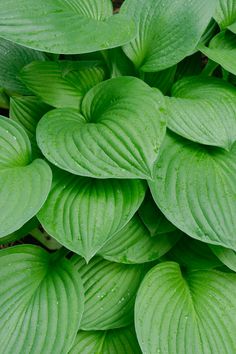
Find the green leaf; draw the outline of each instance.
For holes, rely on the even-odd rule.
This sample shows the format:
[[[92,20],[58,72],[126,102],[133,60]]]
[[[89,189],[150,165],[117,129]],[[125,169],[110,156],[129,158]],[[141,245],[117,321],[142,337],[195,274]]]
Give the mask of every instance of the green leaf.
[[[39,222],[37,218],[35,217],[34,217],[31,219],[18,230],[8,235],[1,238],[0,239],[0,245],[8,244],[9,243],[16,241],[28,235],[30,231],[39,226]]]
[[[236,35],[228,31],[223,31],[216,35],[211,41],[208,48],[202,45],[199,46],[199,50],[205,55],[209,58],[222,66],[226,70],[236,75]]]
[[[235,327],[236,325],[236,275],[213,270],[207,271],[202,270],[182,272],[178,264],[174,262],[168,262],[157,265],[149,272],[142,283],[137,296],[135,307],[135,323],[137,336],[143,353],[150,354],[188,353],[189,354],[205,354],[212,353],[216,354],[229,353],[234,353],[236,349]]]
[[[140,207],[138,212],[141,219],[144,224],[149,231],[151,237],[172,232],[176,230],[176,228],[164,215],[158,208],[153,199],[150,192],[148,190],[145,197],[145,198],[143,202]]]
[[[39,156],[40,152],[36,142],[36,128],[39,121],[44,114],[50,110],[50,106],[42,102],[37,98],[33,96],[13,96],[10,100],[10,113],[9,111],[10,118],[19,123],[23,127],[27,134],[30,140],[32,148],[32,152],[33,156]]]
[[[128,223],[141,204],[145,194],[145,185],[141,181],[135,180],[102,180],[80,177],[60,171],[54,173],[54,181],[52,189],[46,202],[38,215],[39,219],[46,231],[67,248],[81,255],[88,261],[94,256],[110,237],[117,232]]]
[[[126,326],[133,322],[133,313],[136,294],[144,273],[144,269],[142,265],[125,265],[117,263],[112,263],[102,259],[103,258],[96,257],[87,264],[85,262],[81,257],[74,255],[71,260],[75,267],[83,282],[85,291],[85,307],[80,328],[84,330],[102,330],[113,329]]]
[[[99,62],[54,61],[52,62],[34,62],[24,67],[20,74],[20,78],[29,89],[33,93],[41,98],[41,100],[48,104],[58,108],[62,108],[69,107],[78,109],[82,98],[88,90],[100,82],[105,78],[105,73],[103,68]]]
[[[169,220],[181,230],[192,237],[211,244],[221,245],[236,250],[235,230],[236,226],[236,205],[235,201],[236,189],[236,144],[234,144],[230,152],[217,148],[208,147],[190,142],[173,134],[169,134],[164,142],[162,151],[156,167],[156,176],[154,181],[149,184],[155,201],[161,210]]]
[[[141,354],[141,353],[134,330],[128,327],[127,328],[105,331],[79,331],[76,338],[75,342],[69,354]]]
[[[0,251],[0,342],[2,354],[20,354],[25,353],[30,354],[41,353],[45,353],[49,354],[58,353],[66,354],[72,345],[82,317],[84,303],[82,282],[75,270],[68,260],[64,259],[55,259],[54,255],[51,256],[41,248],[31,245],[17,246]]]
[[[208,78],[196,76],[197,77],[187,77],[176,83],[173,87],[171,93],[173,97],[167,99],[167,106],[168,126],[171,130],[184,137],[193,141],[208,145],[221,147],[229,150],[232,146],[236,139],[236,89],[231,85],[220,79],[209,77]]]
[[[0,115],[0,151],[1,149],[0,159],[0,237],[5,236],[17,230],[22,226],[37,213],[44,203],[50,190],[51,184],[51,171],[46,162],[40,159],[31,160],[31,146],[27,135],[21,126],[17,123]]]
[[[216,5],[216,0],[197,0],[199,1],[191,0],[186,1],[182,0],[175,1],[169,0],[126,0],[121,9],[121,14],[126,14],[135,20],[138,30],[138,35],[128,44],[123,47],[126,54],[140,70],[150,72],[163,70],[180,62],[183,58],[192,53],[204,32],[214,12]]]
[[[3,88],[0,88],[0,108],[7,109],[9,109],[9,98],[7,94]]]
[[[117,233],[100,249],[99,254],[104,258],[111,261],[128,264],[138,264],[153,261],[161,257],[169,251],[181,237],[181,232],[174,232],[163,234],[161,234],[154,238],[150,237],[149,232],[143,224],[137,214],[130,221],[123,229]]]
[[[175,65],[171,67],[162,71],[161,71],[154,73],[153,72],[149,73],[148,72],[144,74],[144,80],[149,86],[158,88],[163,94],[167,94],[169,91],[172,85],[173,85],[177,67],[176,65]]]
[[[120,46],[130,41],[135,36],[135,26],[130,18],[119,14],[112,17],[112,4],[110,0],[68,0],[64,1],[60,0],[41,0],[37,2],[34,0],[18,0],[17,3],[13,0],[9,0],[0,2],[0,32],[2,37],[31,48],[52,53],[65,54],[72,54],[85,53]]]
[[[6,40],[0,37],[0,85],[5,89],[12,93],[16,93],[24,95],[30,94],[30,92],[22,82],[19,78],[19,74],[22,68],[26,65],[35,60],[40,60],[42,61],[46,60],[46,56],[44,54],[31,49],[25,48],[21,46]],[[0,3],[0,8],[2,5]],[[0,32],[1,35],[1,29]]]
[[[126,56],[120,47],[119,48],[115,48],[108,50],[102,52],[104,58],[109,69],[110,74],[110,78],[113,78],[121,76],[136,76],[135,68],[134,68],[133,64]]]
[[[227,28],[229,26],[236,22],[236,4],[235,0],[219,0],[218,3],[214,17],[216,21],[219,25],[222,30]]]
[[[236,272],[236,252],[230,249],[219,246],[213,245],[209,245],[210,248],[214,254],[218,257],[220,261],[230,269]]]
[[[39,123],[37,130],[37,140],[40,148],[47,159],[54,164],[63,169],[78,175],[99,178],[130,178],[151,179],[153,172],[153,167],[158,155],[160,146],[165,135],[166,123],[162,113],[164,102],[162,94],[156,89],[152,89],[139,79],[132,77],[118,77],[99,84],[88,92],[83,99],[81,113],[71,109],[58,109],[47,113]]]
[[[193,239],[186,236],[181,238],[181,239],[169,252],[166,256],[168,260],[174,261],[180,264],[181,266],[193,269],[203,269],[207,270],[223,266],[222,264],[218,259],[209,249],[208,245],[202,242]],[[215,247],[221,247],[219,246],[212,246]]]

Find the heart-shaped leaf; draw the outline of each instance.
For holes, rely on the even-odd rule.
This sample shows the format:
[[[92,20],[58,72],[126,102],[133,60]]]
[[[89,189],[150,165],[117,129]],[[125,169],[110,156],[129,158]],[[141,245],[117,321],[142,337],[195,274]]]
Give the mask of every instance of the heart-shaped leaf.
[[[50,190],[52,177],[50,169],[46,162],[40,159],[31,160],[31,148],[28,136],[19,124],[7,118],[0,116],[0,151],[1,149],[0,159],[0,237],[5,236],[17,230],[37,213],[44,203]]]
[[[185,57],[193,52],[209,22],[214,12],[217,2],[216,0],[196,0],[180,0],[176,1],[170,0],[126,0],[121,9],[121,13],[128,15],[135,20],[138,30],[138,35],[129,43],[123,47],[126,54],[140,70],[149,72],[158,71],[168,68],[179,62]]]
[[[44,114],[50,110],[50,106],[42,102],[37,98],[33,96],[14,96],[10,98],[10,118],[19,123],[23,127],[27,134],[30,140],[32,148],[32,152],[33,156],[39,156],[40,152],[36,142],[36,127],[39,121]]]
[[[79,331],[76,338],[75,342],[69,354],[79,354],[77,353],[86,354],[101,354],[142,354],[136,337],[135,332],[132,328],[127,327],[127,328],[105,331]]]
[[[236,76],[236,38],[235,34],[228,31],[223,31],[216,35],[211,41],[208,47],[201,45],[199,46],[199,50],[210,59],[219,64],[226,70],[230,72]],[[235,30],[236,33],[236,27]]]
[[[85,306],[81,324],[81,329],[86,330],[102,330],[113,329],[126,326],[133,322],[133,316],[134,304],[137,291],[144,274],[144,267],[141,265],[127,265],[109,262],[98,257],[93,258],[88,265],[81,257],[74,255],[71,260],[83,281],[85,292]]]
[[[26,48],[6,40],[0,37],[0,73],[1,71],[0,80],[0,86],[7,90],[10,92],[26,95],[24,94],[30,94],[30,92],[22,82],[19,78],[19,74],[22,68],[26,65],[35,60],[39,60],[43,61],[46,60],[46,56],[42,53],[31,49]]]
[[[58,108],[72,107],[73,108],[79,108],[80,102],[87,91],[105,78],[105,74],[104,69],[99,62],[70,61],[44,62],[37,61],[39,62],[34,62],[24,67],[20,74],[21,79],[31,92],[38,96],[46,103]]]
[[[131,18],[119,14],[112,17],[112,4],[110,0],[81,0],[77,1],[71,0],[42,0],[38,1],[32,0],[17,0],[17,5],[14,0],[0,1],[0,36],[28,47],[52,53],[74,54],[91,52],[119,46],[128,42],[135,36],[135,27]]]
[[[158,265],[149,272],[142,283],[138,293],[135,305],[135,321],[136,331],[142,351],[147,354],[167,353],[210,354],[235,353],[236,343],[235,333],[236,319],[236,274],[224,273],[219,271],[213,270],[206,271],[202,270],[197,270],[182,272],[179,265],[174,262],[167,262]]]
[[[37,130],[37,140],[40,148],[48,160],[61,168],[78,175],[99,178],[132,178],[151,179],[153,172],[153,167],[158,155],[160,146],[165,135],[166,123],[162,113],[164,102],[162,94],[156,89],[152,89],[139,79],[132,77],[118,77],[99,84],[86,94],[82,102],[82,115],[71,109],[58,109],[47,113],[39,123]]]
[[[226,149],[230,149],[236,139],[236,88],[220,79],[212,78],[202,78],[197,76],[195,77],[188,77],[183,79],[175,84],[172,89],[172,97],[167,99],[167,106],[168,126],[171,130],[184,137],[193,141],[208,145],[218,146]]]
[[[235,0],[219,0],[218,2],[218,6],[216,7],[216,11],[214,15],[214,17],[216,21],[219,25],[222,30],[227,28],[229,26],[236,22],[236,4]]]
[[[217,148],[208,147],[188,141],[173,134],[169,134],[166,138],[156,169],[156,174],[155,181],[149,183],[154,199],[161,210],[170,221],[180,229],[192,237],[211,244],[216,244],[231,248],[236,250],[236,240],[235,236],[236,222],[236,205],[235,201],[236,189],[236,144],[234,144],[230,152]]]
[[[157,259],[161,257],[171,249],[181,236],[181,232],[177,231],[159,235],[153,238],[151,237],[149,232],[143,224],[137,214],[130,221],[123,229],[116,234],[100,249],[99,254],[104,258],[111,261],[128,264],[135,264],[149,262]]]
[[[38,215],[40,221],[49,234],[66,247],[81,255],[88,261],[92,258],[111,236],[125,226],[135,213],[141,204],[145,194],[145,186],[142,181],[134,180],[99,180],[75,176],[61,171],[56,171],[54,177],[54,181],[52,189],[46,202]]]
[[[50,255],[42,249],[38,247],[30,245],[17,246],[0,251],[0,342],[2,354],[20,354],[25,353],[29,354],[40,353],[45,353],[50,354],[57,353],[66,354],[72,345],[81,320],[84,305],[83,290],[82,282],[75,270],[68,260]]]

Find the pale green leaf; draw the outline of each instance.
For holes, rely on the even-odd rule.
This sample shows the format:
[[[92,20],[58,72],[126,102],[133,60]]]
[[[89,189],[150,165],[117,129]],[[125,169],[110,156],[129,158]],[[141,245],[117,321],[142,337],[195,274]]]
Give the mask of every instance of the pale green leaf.
[[[117,233],[100,249],[99,254],[104,258],[111,261],[128,264],[138,264],[153,261],[161,257],[169,251],[174,246],[181,236],[181,232],[176,231],[159,235],[155,237],[150,237],[150,234],[137,215],[135,215],[126,226]]]
[[[174,353],[199,354],[207,354],[211,353],[218,354],[235,353],[236,349],[236,339],[235,335],[236,319],[236,275],[213,270],[206,271],[202,270],[182,272],[180,266],[174,262],[167,262],[158,265],[149,272],[142,283],[137,296],[135,307],[135,323],[137,336],[143,353],[148,354],[170,354]]]
[[[205,55],[209,58],[222,66],[226,70],[230,72],[236,76],[236,35],[228,31],[223,31],[216,35],[211,41],[208,47],[201,45],[199,46],[199,50]]]
[[[19,77],[20,72],[23,67],[33,61],[38,60],[45,61],[46,57],[43,53],[30,49],[21,46],[6,40],[0,37],[0,86],[7,90],[11,93],[17,93],[26,95],[31,93],[21,81]],[[0,3],[0,8],[2,5]],[[0,34],[1,36],[1,29]]]
[[[172,88],[172,97],[167,99],[167,124],[170,129],[180,135],[186,138],[199,143],[221,147],[226,149],[230,149],[236,139],[236,90],[233,86],[222,80],[211,77],[202,77],[197,76],[193,77],[187,77],[176,83]]]
[[[80,257],[76,255],[74,255],[71,260],[83,281],[85,292],[85,307],[80,328],[84,330],[102,330],[113,329],[126,326],[133,322],[133,313],[136,294],[144,273],[144,269],[142,265],[127,265],[109,262],[98,257],[93,258],[88,264]]]
[[[218,257],[220,261],[230,269],[236,272],[236,252],[230,249],[222,247],[223,246],[209,245],[210,248],[214,254]]]
[[[160,209],[171,222],[187,234],[196,239],[212,244],[221,245],[236,250],[236,241],[235,237],[236,221],[236,205],[235,201],[236,189],[236,144],[233,145],[232,149],[228,152],[222,149],[209,147],[191,142],[172,134],[167,135],[161,154],[156,167],[156,176],[154,181],[149,183],[155,201]]]
[[[0,251],[0,338],[1,352],[5,354],[20,354],[25,353],[29,354],[42,353],[53,354],[55,353],[66,354],[72,345],[79,327],[84,307],[83,288],[82,282],[75,270],[68,260],[60,258],[56,259],[54,255],[50,256],[46,251],[38,247],[30,245],[17,246]]]
[[[170,0],[126,0],[121,8],[121,13],[129,15],[135,20],[138,30],[138,35],[129,43],[123,47],[126,54],[140,70],[150,72],[163,70],[176,64],[193,52],[209,22],[214,12],[217,2],[216,0],[197,0],[180,0],[176,1]]]
[[[74,54],[90,52],[120,46],[130,41],[135,36],[135,27],[131,18],[121,15],[112,16],[112,4],[110,0],[42,0],[38,1],[32,0],[17,0],[17,5],[15,0],[0,1],[0,29],[1,37],[5,38],[28,47],[52,53]]]
[[[30,231],[39,226],[39,222],[37,218],[35,217],[34,217],[31,219],[18,230],[8,235],[1,238],[0,239],[0,245],[11,243],[16,241],[22,238],[23,237],[28,235]]]
[[[225,29],[229,26],[236,22],[236,1],[234,0],[219,0],[218,3],[214,17],[221,29]]]
[[[78,109],[81,101],[86,92],[105,78],[105,74],[104,69],[99,62],[67,61],[39,62],[36,61],[24,67],[20,74],[20,78],[29,89],[33,93],[41,98],[41,100],[50,105],[59,108],[71,107]]]
[[[51,170],[45,161],[38,159],[32,161],[31,156],[31,148],[29,138],[21,126],[17,123],[0,115],[0,151],[1,149],[0,159],[0,237],[5,236],[17,230],[37,213],[44,203],[50,190],[51,184]]]
[[[40,148],[47,159],[59,167],[72,173],[84,176],[99,178],[135,178],[148,179],[152,177],[154,164],[157,159],[160,146],[165,135],[166,123],[163,116],[164,102],[162,94],[156,89],[152,89],[139,79],[132,77],[118,77],[99,84],[90,90],[83,99],[81,114],[72,109],[57,109],[46,114],[39,123],[37,130],[37,140]]]
[[[118,329],[106,331],[79,331],[76,338],[75,342],[69,354],[141,354],[141,353],[134,330],[128,327],[126,328]]]
[[[52,189],[46,202],[38,215],[39,219],[46,231],[67,248],[85,257],[87,261],[95,255],[108,239],[125,226],[135,213],[141,204],[145,194],[145,184],[138,180],[117,180],[113,179],[107,180],[93,179],[75,176],[58,170],[54,175],[54,181]]]

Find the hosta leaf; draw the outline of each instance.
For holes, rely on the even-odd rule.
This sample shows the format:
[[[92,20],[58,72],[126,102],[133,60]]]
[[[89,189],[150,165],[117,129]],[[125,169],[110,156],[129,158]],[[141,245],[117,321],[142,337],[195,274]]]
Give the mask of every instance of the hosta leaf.
[[[41,248],[31,245],[17,246],[0,251],[0,342],[2,354],[20,354],[25,353],[29,354],[42,353],[59,353],[66,354],[72,345],[81,320],[83,309],[83,286],[81,280],[68,260],[51,256]]]
[[[10,100],[10,118],[19,123],[23,127],[27,134],[30,140],[33,154],[37,156],[40,152],[37,145],[36,140],[36,127],[39,121],[44,114],[50,110],[50,106],[44,103],[37,98],[33,96],[13,96]]]
[[[2,88],[0,88],[0,108],[7,109],[9,109],[9,98],[4,89]]]
[[[236,35],[228,31],[221,32],[212,39],[208,47],[201,45],[199,46],[199,50],[209,58],[222,66],[226,70],[236,75]]]
[[[236,252],[230,249],[219,246],[213,245],[209,245],[213,253],[218,257],[220,261],[230,269],[236,272]]]
[[[99,62],[82,62],[64,61],[42,62],[37,61],[25,66],[21,72],[20,77],[25,84],[33,93],[41,98],[45,102],[55,107],[61,108],[66,107],[79,108],[80,101],[86,92],[91,88],[104,79],[105,75],[104,70]]]
[[[158,235],[156,238],[151,238],[149,232],[143,224],[137,214],[130,221],[124,228],[113,236],[99,251],[99,255],[108,260],[121,263],[131,264],[135,264],[153,261],[159,258],[169,251],[179,239],[182,233],[175,232]]]
[[[225,29],[236,21],[236,1],[234,0],[219,0],[218,5],[215,12],[214,17],[217,22],[220,26],[221,29]]]
[[[82,103],[82,115],[71,109],[58,109],[46,114],[40,122],[37,129],[37,140],[40,148],[47,159],[61,168],[78,175],[99,178],[132,178],[151,179],[153,172],[153,166],[158,156],[160,146],[165,134],[166,124],[162,114],[164,101],[161,93],[156,89],[152,89],[139,79],[130,77],[118,77],[99,84],[88,92],[85,96]]]
[[[168,127],[173,131],[180,135],[193,141],[208,145],[218,146],[229,150],[236,139],[236,89],[229,84],[219,79],[213,78],[202,78],[197,76],[195,77],[188,77],[183,79],[175,84],[172,89],[172,97],[167,99],[167,105]]]
[[[101,330],[112,329],[126,326],[133,322],[133,312],[135,297],[144,273],[144,269],[142,265],[125,265],[117,263],[112,263],[102,259],[103,258],[96,257],[87,264],[85,262],[81,257],[74,255],[71,260],[83,281],[85,292],[85,306],[81,324],[81,329],[86,330]]]
[[[113,78],[121,76],[136,76],[135,69],[132,62],[129,60],[120,47],[119,48],[115,48],[108,50],[102,52],[102,53],[107,64],[109,69],[111,79],[112,78]]]
[[[176,65],[173,66],[167,69],[154,73],[152,72],[148,73],[148,72],[144,74],[144,81],[152,87],[155,87],[161,90],[163,94],[167,94],[171,87],[173,85],[177,67]]]
[[[208,147],[190,142],[173,134],[169,134],[164,142],[162,152],[157,164],[155,181],[149,183],[154,199],[161,210],[170,221],[183,231],[192,237],[211,244],[221,245],[236,250],[236,241],[235,237],[236,219],[235,220],[236,208],[235,198],[236,190],[236,144],[234,144],[230,152],[217,148]]]
[[[141,354],[140,348],[136,337],[135,333],[132,328],[127,327],[127,328],[105,331],[79,331],[76,338],[75,342],[69,354],[130,354]]]
[[[174,1],[170,0],[126,0],[121,9],[121,14],[127,14],[135,20],[138,30],[138,35],[128,44],[123,47],[126,54],[133,62],[136,67],[144,71],[150,72],[163,70],[176,64],[188,55],[192,53],[200,39],[212,16],[217,2],[214,0],[204,1],[206,0],[191,0],[187,1],[183,0]]]
[[[1,149],[0,159],[0,237],[5,236],[17,230],[37,213],[45,201],[49,192],[51,184],[51,171],[47,163],[40,159],[31,160],[31,147],[28,137],[22,127],[17,123],[0,115],[0,151]]]
[[[31,219],[18,230],[8,235],[1,238],[0,239],[0,245],[3,244],[7,244],[15,241],[20,239],[25,236],[27,236],[30,231],[39,226],[39,222],[37,218],[35,217],[34,217]]]
[[[187,237],[182,237],[180,241],[172,248],[166,256],[169,260],[174,261],[180,264],[181,266],[193,269],[210,269],[220,267],[223,265],[217,258],[209,249],[208,245],[202,242],[198,241],[186,236]],[[215,247],[220,247],[218,246],[212,246]]]
[[[151,237],[159,235],[168,233],[176,230],[176,228],[164,215],[157,206],[152,197],[149,191],[148,191],[143,202],[140,207],[138,212],[141,219],[144,224],[149,231]]]
[[[51,235],[63,245],[86,258],[87,261],[100,249],[111,236],[127,224],[139,207],[144,197],[145,191],[145,186],[141,181],[131,180],[99,180],[75,176],[58,170],[55,174],[53,187],[46,202],[38,215],[40,221],[49,234]]]
[[[137,296],[135,307],[135,319],[137,336],[143,353],[150,354],[188,353],[189,354],[205,354],[212,353],[216,354],[229,353],[234,353],[236,349],[235,327],[236,325],[236,275],[213,270],[207,271],[202,270],[182,272],[178,264],[174,262],[167,262],[156,266],[149,272],[142,283]]]
[[[31,49],[26,48],[6,40],[0,37],[0,84],[2,87],[10,92],[22,94],[30,94],[30,92],[21,81],[19,78],[19,74],[22,68],[26,65],[35,60],[39,60],[43,61],[46,60],[46,56],[42,53]],[[0,8],[2,5],[0,3]]]
[[[41,0],[37,2],[34,0],[18,0],[17,3],[12,0],[0,2],[0,30],[1,36],[12,41],[28,47],[52,53],[74,54],[81,53],[85,53],[115,47],[125,44],[135,36],[135,28],[131,19],[119,14],[112,17],[112,4],[110,0]]]

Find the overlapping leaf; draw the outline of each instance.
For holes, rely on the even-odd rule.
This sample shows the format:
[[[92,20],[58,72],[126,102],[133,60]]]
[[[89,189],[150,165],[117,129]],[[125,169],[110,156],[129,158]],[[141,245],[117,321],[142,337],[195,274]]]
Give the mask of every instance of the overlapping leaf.
[[[85,307],[81,324],[81,329],[86,330],[102,330],[113,329],[126,326],[133,322],[133,312],[135,297],[144,273],[144,269],[142,265],[127,265],[116,263],[112,263],[102,259],[103,258],[96,257],[86,264],[84,260],[78,256],[74,255],[71,260],[83,281],[85,292]]]
[[[84,307],[83,290],[82,282],[78,275],[69,261],[61,258],[56,259],[55,256],[51,256],[43,250],[37,247],[29,245],[25,245],[6,249],[0,251],[0,342],[2,354],[19,354],[26,353],[30,354],[39,353],[59,353],[66,354],[72,345],[78,330]]]
[[[230,149],[236,139],[236,89],[228,83],[216,78],[203,78],[196,76],[185,78],[175,84],[172,89],[172,97],[167,99],[167,107],[168,127],[175,132],[184,137],[196,142],[204,144],[222,147],[226,149]]]
[[[53,53],[74,54],[85,53],[120,46],[131,40],[135,35],[135,27],[131,18],[121,15],[112,16],[112,4],[110,0],[68,0],[64,1],[60,0],[18,0],[17,3],[13,0],[9,0],[0,2],[0,32],[2,37],[31,48]]]
[[[193,52],[214,12],[217,2],[216,0],[210,0],[206,2],[205,0],[187,0],[189,1],[181,0],[176,1],[168,0],[126,0],[121,9],[121,14],[127,14],[135,19],[138,30],[138,35],[129,43],[123,47],[126,54],[133,62],[136,67],[144,71],[150,72],[163,70],[176,64]]]
[[[219,0],[218,3],[214,17],[217,22],[220,26],[221,29],[225,29],[236,22],[236,4],[235,0]]]
[[[154,199],[161,210],[170,221],[183,231],[194,238],[213,244],[221,245],[236,250],[236,242],[235,235],[236,221],[235,217],[236,211],[235,195],[236,191],[236,144],[233,145],[232,149],[228,152],[222,149],[209,147],[193,143],[177,136],[173,134],[169,134],[166,138],[156,169],[156,176],[154,182],[150,182],[150,186]]]
[[[198,46],[202,53],[212,60],[219,64],[226,70],[230,72],[236,76],[236,35],[228,31],[223,31],[216,35],[211,41],[208,47],[202,45]],[[235,31],[236,33],[236,28]]]
[[[147,354],[154,354],[160,353],[165,354],[174,353],[205,354],[212,353],[216,354],[229,353],[234,353],[236,348],[236,340],[234,334],[236,323],[236,275],[232,273],[224,273],[216,270],[206,271],[201,270],[182,273],[178,264],[174,262],[167,262],[154,267],[145,278],[139,290],[136,301],[135,308],[135,316],[136,330],[138,338],[142,351]]]
[[[158,155],[160,146],[165,134],[166,123],[162,113],[164,103],[162,94],[156,89],[152,89],[139,79],[130,77],[118,77],[99,84],[88,92],[83,99],[81,114],[71,109],[57,109],[45,115],[38,125],[37,134],[37,140],[40,148],[47,159],[61,168],[78,175],[99,178],[133,178],[150,179],[153,174],[153,167]]]
[[[51,184],[51,171],[46,162],[40,159],[31,160],[31,146],[27,135],[21,126],[15,122],[7,118],[0,116],[0,184],[0,236],[3,237],[17,230],[37,213],[45,201],[49,192]]]
[[[219,246],[213,245],[209,245],[213,253],[218,257],[221,262],[227,266],[227,267],[235,272],[236,272],[236,252],[230,249]]]
[[[99,62],[69,61],[40,62],[38,61],[30,64],[23,68],[20,75],[21,79],[31,92],[38,96],[45,102],[57,108],[70,107],[78,109],[81,100],[87,91],[105,78],[105,74],[104,69]]]
[[[108,260],[121,263],[131,264],[135,264],[149,262],[159,258],[169,251],[181,236],[181,232],[177,231],[158,235],[154,238],[150,237],[150,233],[143,224],[137,214],[130,221],[122,230],[117,233],[103,246],[99,252],[99,255]]]
[[[42,61],[46,60],[46,56],[42,53],[31,49],[26,48],[6,40],[0,37],[0,85],[5,89],[9,91],[14,93],[25,94],[30,94],[30,92],[22,82],[19,78],[19,74],[22,68],[26,65],[35,60],[39,60]],[[1,36],[1,29],[0,34]]]
[[[111,236],[125,226],[135,213],[142,202],[145,192],[145,186],[141,181],[131,180],[99,180],[75,176],[61,171],[56,171],[54,178],[54,183],[52,189],[46,202],[38,215],[40,221],[49,234],[56,238],[60,243],[89,260],[105,243]]]
[[[97,354],[141,354],[140,348],[137,341],[134,330],[128,327],[127,328],[105,331],[79,331],[76,338],[75,342],[69,354],[92,354],[90,353]]]

